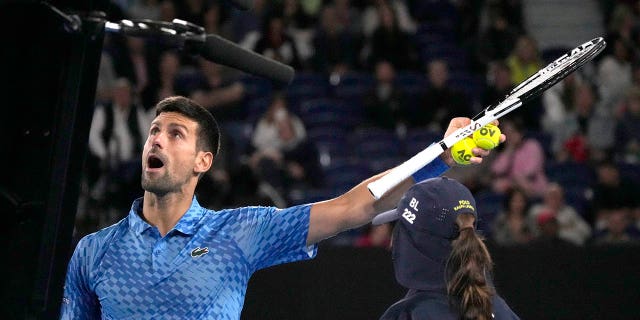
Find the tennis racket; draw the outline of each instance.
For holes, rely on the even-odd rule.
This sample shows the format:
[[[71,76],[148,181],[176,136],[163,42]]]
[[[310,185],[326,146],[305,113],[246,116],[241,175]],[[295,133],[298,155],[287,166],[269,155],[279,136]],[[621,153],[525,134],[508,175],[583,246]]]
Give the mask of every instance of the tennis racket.
[[[432,161],[451,146],[484,126],[518,108],[555,84],[597,56],[605,48],[606,43],[602,37],[598,37],[580,45],[558,58],[522,82],[508,93],[502,101],[486,108],[473,118],[470,124],[457,130],[438,142],[433,144],[390,171],[379,179],[368,184],[368,189],[377,200],[404,180]]]

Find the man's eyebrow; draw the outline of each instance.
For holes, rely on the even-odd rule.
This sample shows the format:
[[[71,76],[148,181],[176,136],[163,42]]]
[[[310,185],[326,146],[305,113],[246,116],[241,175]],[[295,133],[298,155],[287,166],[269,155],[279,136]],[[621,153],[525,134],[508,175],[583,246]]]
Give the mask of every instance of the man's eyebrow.
[[[183,129],[188,132],[190,132],[189,131],[188,127],[182,124],[173,122],[166,125],[167,127],[172,128],[178,127]],[[163,127],[162,126],[160,121],[154,121],[151,123],[151,127],[155,126],[159,127]]]

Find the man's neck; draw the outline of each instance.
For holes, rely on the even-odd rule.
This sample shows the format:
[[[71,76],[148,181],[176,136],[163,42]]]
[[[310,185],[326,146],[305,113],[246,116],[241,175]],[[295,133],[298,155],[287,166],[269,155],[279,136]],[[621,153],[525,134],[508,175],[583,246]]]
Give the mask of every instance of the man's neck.
[[[159,196],[148,191],[144,193],[144,197],[142,213],[142,218],[152,225],[158,228],[158,230],[163,237],[174,227],[191,206],[193,194],[188,195],[181,193],[170,193],[166,195]]]

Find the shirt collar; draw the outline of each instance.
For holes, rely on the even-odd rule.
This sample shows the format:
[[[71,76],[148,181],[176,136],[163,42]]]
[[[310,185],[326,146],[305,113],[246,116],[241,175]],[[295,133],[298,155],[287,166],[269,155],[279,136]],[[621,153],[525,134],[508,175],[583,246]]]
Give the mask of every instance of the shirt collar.
[[[206,211],[203,207],[200,206],[195,196],[194,196],[190,207],[187,211],[181,218],[173,229],[187,235],[192,235],[196,232],[196,228],[198,223],[204,215]],[[141,218],[143,198],[142,197],[135,200],[132,205],[129,215],[129,226],[137,235],[141,234],[152,226]]]

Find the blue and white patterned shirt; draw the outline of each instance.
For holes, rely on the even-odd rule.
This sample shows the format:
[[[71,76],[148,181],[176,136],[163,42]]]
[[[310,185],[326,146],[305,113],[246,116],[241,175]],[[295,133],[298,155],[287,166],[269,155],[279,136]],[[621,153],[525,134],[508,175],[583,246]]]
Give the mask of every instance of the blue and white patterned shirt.
[[[216,211],[201,207],[194,196],[191,207],[168,234],[163,238],[157,229],[140,218],[142,199],[135,200],[128,216],[116,224],[80,239],[68,267],[61,314],[63,319],[239,319],[249,278],[257,270],[278,264],[313,258],[317,251],[317,246],[306,246],[309,225],[310,205],[304,205],[283,209],[271,207],[249,207]]]

